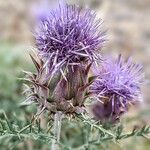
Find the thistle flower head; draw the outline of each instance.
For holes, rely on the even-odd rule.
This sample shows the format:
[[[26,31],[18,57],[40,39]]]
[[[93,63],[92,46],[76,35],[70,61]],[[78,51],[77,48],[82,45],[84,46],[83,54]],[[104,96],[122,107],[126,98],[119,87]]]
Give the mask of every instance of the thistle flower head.
[[[140,86],[143,81],[144,77],[144,75],[142,71],[142,66],[138,64],[133,63],[131,58],[129,58],[126,62],[120,55],[117,60],[111,60],[110,58],[104,62],[102,64],[101,68],[96,68],[93,70],[94,74],[98,76],[98,77],[91,86],[90,89],[91,93],[94,93],[98,97],[102,104],[98,104],[100,112],[103,107],[109,108],[104,110],[110,115],[108,115],[102,117],[107,117],[113,115],[117,117],[123,112],[127,110],[127,107],[129,103],[134,103],[141,100],[141,90]]]
[[[37,28],[35,34],[36,45],[40,56],[48,66],[53,64],[58,65],[58,64],[75,65],[79,64],[82,62],[88,61],[92,62],[96,60],[97,59],[99,55],[99,51],[98,51],[102,46],[105,39],[104,40],[104,35],[105,33],[100,30],[101,22],[101,20],[96,19],[96,14],[90,10],[88,9],[82,9],[76,6],[72,5],[64,4],[60,4],[58,8],[54,10],[51,10],[49,15],[47,15],[43,21],[42,19],[40,24]]]

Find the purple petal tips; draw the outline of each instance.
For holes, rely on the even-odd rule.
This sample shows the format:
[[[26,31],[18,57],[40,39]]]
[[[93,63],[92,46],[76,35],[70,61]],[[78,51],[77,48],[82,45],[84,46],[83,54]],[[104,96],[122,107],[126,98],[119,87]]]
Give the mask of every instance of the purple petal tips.
[[[63,4],[60,3],[58,8],[54,10],[51,10],[48,16],[43,18],[45,18],[45,19],[41,21],[40,25],[37,27],[35,35],[36,44],[39,54],[44,61],[46,62],[48,68],[50,65],[55,63],[56,65],[62,62],[67,65],[72,65],[87,61],[88,61],[92,62],[96,60],[100,54],[99,55],[99,50],[100,50],[105,40],[105,32],[101,31],[101,25],[102,21],[100,19],[96,19],[96,14],[91,11],[92,10],[86,9],[82,9],[73,5]]]

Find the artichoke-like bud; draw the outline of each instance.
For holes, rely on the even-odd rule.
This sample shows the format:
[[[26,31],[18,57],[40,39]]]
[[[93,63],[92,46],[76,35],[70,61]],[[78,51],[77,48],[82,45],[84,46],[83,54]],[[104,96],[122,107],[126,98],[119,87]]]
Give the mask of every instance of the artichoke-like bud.
[[[86,96],[87,91],[89,86],[92,82],[92,81],[88,82],[88,75],[91,65],[82,64],[72,67],[68,68],[64,73],[64,77],[61,72],[56,72],[55,75],[50,75],[49,72],[47,74],[46,67],[44,67],[44,63],[37,55],[35,59],[32,55],[31,57],[33,62],[36,68],[36,73],[25,72],[27,75],[27,79],[25,80],[29,83],[26,85],[27,89],[25,91],[26,96],[27,94],[27,99],[24,101],[28,104],[33,102],[37,103],[40,109],[39,113],[44,110],[46,109],[51,112],[55,113],[57,111],[61,111],[65,113],[75,113],[73,112],[79,113],[83,111],[84,111],[84,103]]]
[[[62,97],[67,100],[72,100],[72,104],[75,106],[82,106],[84,101],[84,99],[86,92],[87,87],[89,86],[91,82],[88,82],[88,76],[89,70],[91,66],[91,64],[87,65],[85,64],[81,64],[73,67],[69,67],[66,71],[66,74],[64,79],[62,76],[62,78],[59,82],[54,92],[54,97],[58,97],[55,99],[61,99]]]

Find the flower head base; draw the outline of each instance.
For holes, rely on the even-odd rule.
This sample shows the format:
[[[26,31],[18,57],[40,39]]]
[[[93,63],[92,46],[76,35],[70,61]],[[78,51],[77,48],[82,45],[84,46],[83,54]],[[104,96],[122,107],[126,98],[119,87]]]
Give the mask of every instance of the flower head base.
[[[140,86],[143,81],[144,77],[144,75],[142,71],[142,67],[141,65],[132,63],[131,58],[129,58],[126,62],[121,56],[121,54],[116,61],[109,59],[102,63],[102,67],[97,69],[96,68],[93,70],[94,74],[98,76],[97,78],[91,86],[90,89],[91,93],[96,94],[100,102],[97,103],[100,103],[94,106],[96,107],[92,109],[95,114],[98,110],[97,108],[99,107],[99,112],[100,114],[103,108],[107,113],[106,117],[105,115],[99,117],[99,119],[115,116],[116,119],[124,112],[127,110],[129,102],[130,103],[135,103],[141,100],[142,99],[139,99],[141,95],[141,90]],[[97,117],[98,118],[98,114]]]
[[[40,24],[37,28],[35,35],[36,43],[39,54],[45,63],[48,68],[53,64],[57,65],[58,64],[65,64],[66,66],[71,65],[76,65],[81,63],[82,62],[90,61],[91,62],[95,61],[100,56],[99,51],[101,48],[105,40],[104,38],[105,32],[100,31],[101,24],[101,20],[97,20],[96,18],[96,14],[91,11],[92,10],[86,9],[82,9],[73,5],[74,6],[65,4],[63,5],[60,4],[58,8],[56,10],[52,10],[49,15],[44,18],[47,18],[43,20],[42,19]]]
[[[118,121],[119,121],[120,117],[127,109],[124,109],[124,106],[123,108],[119,101],[115,101],[114,97],[110,97],[112,98],[108,101],[103,100],[103,102],[101,101],[100,103],[99,101],[95,103],[92,105],[91,110],[93,114],[95,119],[97,120],[101,120],[103,122],[109,122],[114,123]]]
[[[28,83],[24,92],[27,98],[26,99],[24,103],[25,104],[37,103],[39,107],[38,115],[39,113],[40,115],[41,111],[47,110],[52,113],[56,113],[57,111],[61,111],[64,113],[80,113],[84,111],[84,102],[86,94],[87,88],[91,84],[91,80],[89,83],[88,80],[88,73],[91,66],[91,64],[84,66],[81,63],[80,66],[74,66],[74,70],[71,68],[69,68],[69,72],[66,73],[65,78],[63,77],[61,73],[57,73],[56,75],[51,78],[47,78],[46,68],[44,66],[44,62],[37,56],[35,57],[31,56],[33,62],[37,70],[37,73],[25,72],[27,76],[28,77],[24,80],[28,82]]]

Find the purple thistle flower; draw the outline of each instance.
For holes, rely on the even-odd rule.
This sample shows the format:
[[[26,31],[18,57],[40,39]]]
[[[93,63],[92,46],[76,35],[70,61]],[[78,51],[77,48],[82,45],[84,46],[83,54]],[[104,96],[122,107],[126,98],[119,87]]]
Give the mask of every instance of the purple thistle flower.
[[[97,78],[91,86],[90,88],[90,92],[94,94],[95,94],[98,99],[99,103],[98,101],[93,107],[92,110],[97,119],[101,120],[111,118],[111,120],[113,120],[118,119],[118,118],[123,112],[127,111],[129,102],[130,103],[134,103],[133,104],[139,101],[141,101],[141,89],[140,87],[143,82],[144,77],[143,70],[142,72],[143,67],[141,65],[132,63],[132,59],[130,57],[126,62],[121,56],[121,54],[116,61],[110,59],[110,58],[104,62],[102,64],[101,68],[94,68],[93,71],[96,76],[98,76]]]
[[[65,66],[71,65],[77,65],[81,63],[81,62],[85,62],[89,61],[92,62],[98,59],[100,54],[99,53],[104,41],[105,33],[100,30],[101,24],[101,19],[96,19],[96,14],[90,10],[88,9],[82,9],[73,5],[64,4],[60,4],[58,8],[54,10],[51,10],[49,15],[46,16],[48,17],[44,17],[45,19],[41,21],[40,25],[37,27],[35,35],[36,44],[39,54],[45,63],[46,68],[51,68],[51,65],[56,65],[57,66],[56,70],[59,70],[65,63]]]

